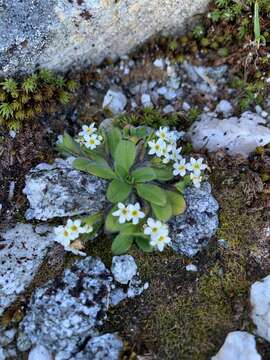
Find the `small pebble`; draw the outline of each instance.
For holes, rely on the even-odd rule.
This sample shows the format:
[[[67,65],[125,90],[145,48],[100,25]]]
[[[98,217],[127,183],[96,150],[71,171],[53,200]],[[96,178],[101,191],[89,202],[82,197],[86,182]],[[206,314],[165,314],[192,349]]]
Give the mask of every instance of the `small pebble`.
[[[153,64],[155,65],[153,66],[155,66],[162,69],[164,68],[164,63],[163,59],[156,59]]]
[[[164,113],[167,114],[171,113],[175,111],[174,107],[172,105],[168,105],[164,107],[163,110]]]
[[[186,270],[192,272],[197,272],[198,270],[197,266],[193,264],[190,264],[186,266]]]

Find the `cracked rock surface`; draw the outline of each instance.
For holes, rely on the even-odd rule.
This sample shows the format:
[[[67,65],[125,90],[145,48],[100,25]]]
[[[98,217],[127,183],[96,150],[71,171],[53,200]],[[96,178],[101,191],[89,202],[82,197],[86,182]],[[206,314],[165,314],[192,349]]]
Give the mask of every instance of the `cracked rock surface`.
[[[72,165],[73,157],[66,160],[57,159],[52,165],[46,164],[40,164],[32,170],[26,178],[26,184],[23,191],[29,201],[30,206],[25,215],[28,220],[32,219],[43,220],[43,221],[57,217],[64,217],[77,215],[87,213],[89,214],[94,213],[102,209],[106,202],[105,198],[106,182],[99,178],[73,169]]]
[[[0,250],[0,261],[1,265],[0,270],[0,315],[16,298],[20,294],[26,289],[34,277],[46,254],[48,249],[53,243],[53,237],[49,227],[41,235],[39,227],[34,228],[31,224],[23,224],[18,223],[16,226],[0,234],[2,238]]]
[[[195,255],[205,247],[218,228],[218,209],[219,207],[217,202],[211,193],[211,186],[209,182],[204,182],[199,189],[192,187],[187,188],[184,195],[187,205],[186,211],[181,215],[176,217],[170,221],[170,233],[172,241],[172,248],[177,252],[182,253],[187,256],[191,257]]]

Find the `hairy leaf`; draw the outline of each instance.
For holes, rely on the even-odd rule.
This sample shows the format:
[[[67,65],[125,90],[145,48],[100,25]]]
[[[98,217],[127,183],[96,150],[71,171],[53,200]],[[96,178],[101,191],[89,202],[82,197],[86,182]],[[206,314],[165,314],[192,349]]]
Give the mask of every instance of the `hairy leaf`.
[[[168,181],[172,179],[173,179],[173,171],[171,166],[167,166],[166,168],[152,168],[156,175],[156,179],[160,181]]]
[[[116,128],[113,128],[107,136],[107,139],[109,151],[113,158],[114,158],[115,152],[117,147],[120,142],[122,137],[120,129]]]
[[[132,176],[136,183],[137,182],[147,182],[156,179],[156,175],[154,170],[150,167],[142,167],[137,169],[132,172]]]
[[[186,207],[186,203],[184,197],[180,194],[176,192],[172,191],[166,191],[166,194],[169,201],[171,205],[172,209],[172,213],[175,217],[176,216],[183,213],[185,211]]]
[[[114,179],[109,185],[107,191],[107,197],[110,202],[115,203],[124,201],[129,195],[132,189],[132,186],[118,179]]]
[[[157,218],[162,221],[165,222],[166,222],[172,217],[173,213],[172,206],[170,202],[169,201],[163,206],[159,206],[155,204],[151,203],[151,206],[154,213],[156,217]]]
[[[132,235],[124,234],[120,233],[113,241],[111,249],[112,249],[113,254],[118,255],[126,253],[130,248],[133,242],[133,237]]]
[[[159,187],[160,186],[149,184],[137,184],[136,187],[137,192],[140,197],[152,203],[160,206],[164,206],[166,204],[167,200],[166,194],[164,190]]]
[[[73,167],[78,170],[92,174],[92,175],[106,179],[111,179],[115,178],[115,175],[113,171],[110,167],[105,161],[101,163],[96,161],[89,160],[85,158],[79,158],[73,161]]]
[[[116,148],[114,158],[115,156],[115,165],[118,169],[118,167],[123,168],[127,173],[133,164],[135,160],[136,154],[136,148],[135,144],[128,140],[121,140],[117,146]]]

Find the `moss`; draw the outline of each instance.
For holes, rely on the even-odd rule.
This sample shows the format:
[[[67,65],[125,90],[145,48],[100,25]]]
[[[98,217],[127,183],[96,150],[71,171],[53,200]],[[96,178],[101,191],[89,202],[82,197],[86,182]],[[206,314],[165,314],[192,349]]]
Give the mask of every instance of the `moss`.
[[[238,170],[238,166],[229,168],[225,165],[220,164],[216,169],[214,164],[211,179],[215,195],[220,205],[220,226],[217,236],[228,240],[228,248],[221,248],[214,240],[209,249],[192,261],[199,266],[199,273],[188,273],[185,269],[185,265],[191,261],[169,250],[161,254],[154,253],[149,255],[141,253],[134,249],[132,254],[136,258],[141,274],[145,280],[150,281],[150,288],[139,298],[130,300],[110,310],[110,322],[105,326],[104,331],[118,331],[129,343],[131,348],[139,355],[148,353],[158,359],[207,360],[217,352],[222,344],[228,332],[238,329],[252,331],[252,324],[249,319],[249,290],[251,283],[266,275],[270,269],[260,269],[251,255],[256,247],[256,237],[262,224],[262,215],[260,211],[250,212],[246,202],[246,193],[248,186],[248,176]]]
[[[40,115],[44,112],[51,112],[55,111],[58,104],[66,105],[69,102],[71,94],[76,89],[76,83],[72,80],[68,80],[61,76],[55,74],[48,70],[43,69],[35,73],[28,77],[16,80],[12,79],[12,78],[0,79],[0,125],[6,126],[10,129],[17,130],[22,126],[23,122],[30,120]]]

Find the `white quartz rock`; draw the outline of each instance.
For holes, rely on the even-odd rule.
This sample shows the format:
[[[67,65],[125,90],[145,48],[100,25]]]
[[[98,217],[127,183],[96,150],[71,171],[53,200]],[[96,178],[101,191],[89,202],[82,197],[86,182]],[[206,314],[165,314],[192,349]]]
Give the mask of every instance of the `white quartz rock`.
[[[127,103],[127,99],[125,95],[119,90],[120,91],[117,90],[109,89],[104,98],[103,104],[103,108],[108,108],[112,113],[114,115],[118,114],[124,111],[125,108]]]
[[[228,334],[224,343],[220,350],[211,360],[261,360],[261,356],[258,353],[256,349],[256,344],[254,336],[246,332],[242,331],[235,331]]]
[[[111,271],[116,281],[122,284],[126,284],[136,275],[137,271],[137,266],[133,257],[129,255],[123,255],[121,256],[114,256],[112,260],[112,264]]]
[[[261,281],[256,281],[251,287],[250,297],[250,301],[252,306],[252,311],[251,316],[254,323],[257,327],[257,334],[269,341],[270,341],[270,274]]]
[[[202,114],[199,120],[192,125],[187,134],[187,139],[191,141],[195,150],[206,149],[211,152],[214,152],[220,149],[226,150],[231,155],[241,155],[246,157],[259,146],[263,146],[270,143],[270,129],[265,126],[267,120],[256,114],[248,111],[242,114],[240,118],[234,117],[227,118],[222,120],[217,118],[215,113],[206,113]]]

